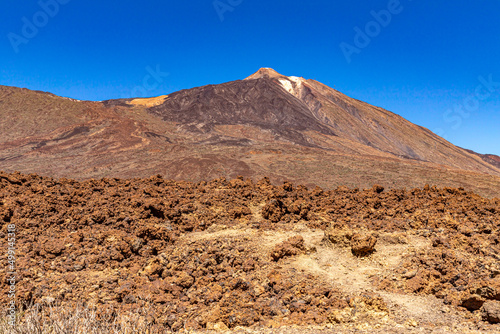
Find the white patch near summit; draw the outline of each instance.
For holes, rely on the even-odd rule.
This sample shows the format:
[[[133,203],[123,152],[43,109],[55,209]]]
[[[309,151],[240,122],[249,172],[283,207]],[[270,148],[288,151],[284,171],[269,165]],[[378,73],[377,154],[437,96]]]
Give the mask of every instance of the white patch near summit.
[[[299,96],[300,90],[302,88],[302,84],[304,80],[305,79],[298,77],[293,76],[289,77],[286,77],[286,79],[279,79],[279,81],[285,90],[289,92],[291,94],[297,97]]]
[[[301,83],[305,80],[303,78],[294,76],[289,76],[291,77],[287,77],[291,80],[297,83]]]
[[[279,80],[282,85],[288,92],[293,94],[294,90],[294,89],[293,85],[291,81],[286,79],[279,79]]]

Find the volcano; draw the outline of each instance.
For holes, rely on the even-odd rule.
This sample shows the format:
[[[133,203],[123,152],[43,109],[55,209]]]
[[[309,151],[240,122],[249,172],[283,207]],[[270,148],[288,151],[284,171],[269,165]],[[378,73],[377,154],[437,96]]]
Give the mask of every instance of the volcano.
[[[239,175],[255,179],[266,177],[276,183],[287,180],[309,186],[332,188],[342,185],[350,187],[370,187],[376,183],[388,188],[421,187],[426,184],[467,188],[487,197],[500,196],[500,158],[492,155],[482,155],[456,146],[423,127],[414,124],[394,113],[347,96],[315,80],[283,75],[270,68],[263,68],[245,79],[183,90],[159,97],[110,100],[98,102],[73,100],[48,93],[0,85],[0,170],[8,172],[38,173],[46,176],[82,179],[109,177],[133,178],[161,174],[165,177],[177,180],[199,181],[221,177],[234,178]]]

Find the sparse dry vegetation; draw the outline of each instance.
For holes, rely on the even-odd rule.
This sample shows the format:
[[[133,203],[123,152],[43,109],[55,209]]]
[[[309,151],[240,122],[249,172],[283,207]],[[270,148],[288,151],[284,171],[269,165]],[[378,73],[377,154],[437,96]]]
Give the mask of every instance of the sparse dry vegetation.
[[[109,334],[133,334],[152,333],[171,332],[164,326],[154,325],[151,320],[150,308],[142,308],[135,312],[120,312],[111,306],[107,309],[101,310],[88,306],[81,305],[73,307],[45,303],[30,306],[19,312],[17,316],[16,324],[13,328],[4,317],[0,323],[0,334]]]

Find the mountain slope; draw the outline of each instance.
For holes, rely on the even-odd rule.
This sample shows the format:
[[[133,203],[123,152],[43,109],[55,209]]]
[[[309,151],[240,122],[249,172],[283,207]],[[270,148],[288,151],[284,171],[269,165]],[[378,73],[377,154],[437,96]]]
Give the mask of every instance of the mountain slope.
[[[99,102],[79,101],[19,88],[0,86],[0,170],[30,172],[59,177],[71,177],[79,179],[103,177],[143,177],[159,173],[169,178],[197,181],[222,176],[231,178],[240,175],[256,179],[267,176],[275,183],[286,179],[312,186],[317,185],[330,188],[342,185],[353,187],[369,187],[376,182],[388,187],[413,187],[431,184],[468,188],[486,196],[500,196],[500,167],[488,159],[453,145],[429,131],[385,110],[351,98],[316,81],[282,75],[271,69],[264,68],[244,80],[193,88],[154,98],[122,99]]]
[[[271,131],[275,135],[299,145],[325,148],[339,151],[338,147],[319,142],[314,139],[315,135],[327,136],[330,141],[339,142],[335,137],[354,141],[398,157],[431,162],[474,171],[499,173],[497,168],[462,149],[455,146],[423,128],[411,123],[399,116],[385,110],[348,97],[318,82],[295,77],[286,77],[270,69],[262,69],[243,81],[236,81],[223,84],[200,87],[171,94],[160,104],[149,108],[150,112],[163,118],[163,120],[182,124],[184,128],[196,132],[210,132],[218,125],[248,125]],[[307,135],[308,131],[314,134]]]
[[[416,125],[395,114],[388,111],[351,98],[331,88],[313,80],[306,80],[302,78],[280,76],[275,78],[282,86],[298,99],[307,105],[313,115],[321,122],[329,127],[339,137],[350,139],[385,152],[406,158],[438,163],[453,167],[486,172],[498,172],[498,169],[491,169],[490,165],[472,156],[464,150],[455,146],[424,128]],[[258,74],[249,78],[253,79],[273,77],[261,70]]]
[[[491,154],[482,154],[475,152],[471,150],[465,149],[468,152],[475,155],[479,156],[481,159],[490,164],[497,167],[498,168],[500,168],[500,156],[495,155]]]

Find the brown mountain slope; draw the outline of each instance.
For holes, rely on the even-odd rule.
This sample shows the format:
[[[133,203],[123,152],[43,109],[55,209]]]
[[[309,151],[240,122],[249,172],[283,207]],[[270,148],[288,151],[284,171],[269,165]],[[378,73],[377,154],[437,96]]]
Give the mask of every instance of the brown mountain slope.
[[[284,76],[270,69],[262,69],[247,79],[185,90],[154,98],[113,100],[101,102],[79,101],[24,89],[0,86],[0,170],[14,171],[80,179],[104,177],[143,177],[158,173],[170,178],[197,181],[222,176],[230,178],[241,175],[258,179],[267,175],[275,183],[286,179],[311,186],[316,185],[328,188],[344,185],[367,188],[376,182],[387,187],[416,187],[430,184],[468,188],[486,196],[500,196],[500,168],[477,155],[455,146],[425,129],[413,124],[390,112],[348,97],[316,81]]]
[[[316,81],[293,77],[276,78],[285,88],[289,86],[289,92],[307,105],[312,114],[322,123],[330,127],[337,136],[353,140],[382,151],[406,158],[433,162],[464,169],[491,172],[491,166],[470,155],[462,149],[455,146],[426,129],[416,125],[395,114],[388,111],[351,98],[335,90]],[[266,73],[262,74],[251,78],[265,77]],[[498,168],[493,171],[499,173]]]
[[[480,158],[488,163],[493,165],[497,167],[498,168],[500,168],[500,156],[495,155],[491,154],[482,154],[475,152],[471,150],[465,149],[468,152],[475,155],[479,156]]]
[[[251,125],[264,130],[270,130],[273,134],[300,145],[318,147],[343,152],[338,143],[347,139],[399,157],[437,163],[456,168],[485,172],[499,173],[498,169],[446,141],[429,131],[409,122],[401,117],[385,110],[350,98],[318,82],[295,77],[285,77],[270,69],[262,69],[244,81],[236,81],[214,86],[206,86],[174,93],[167,97],[162,103],[148,110],[168,121],[177,122],[194,131],[210,132],[217,125],[234,125],[238,124]],[[317,134],[327,137],[332,143],[321,143],[315,138]]]

